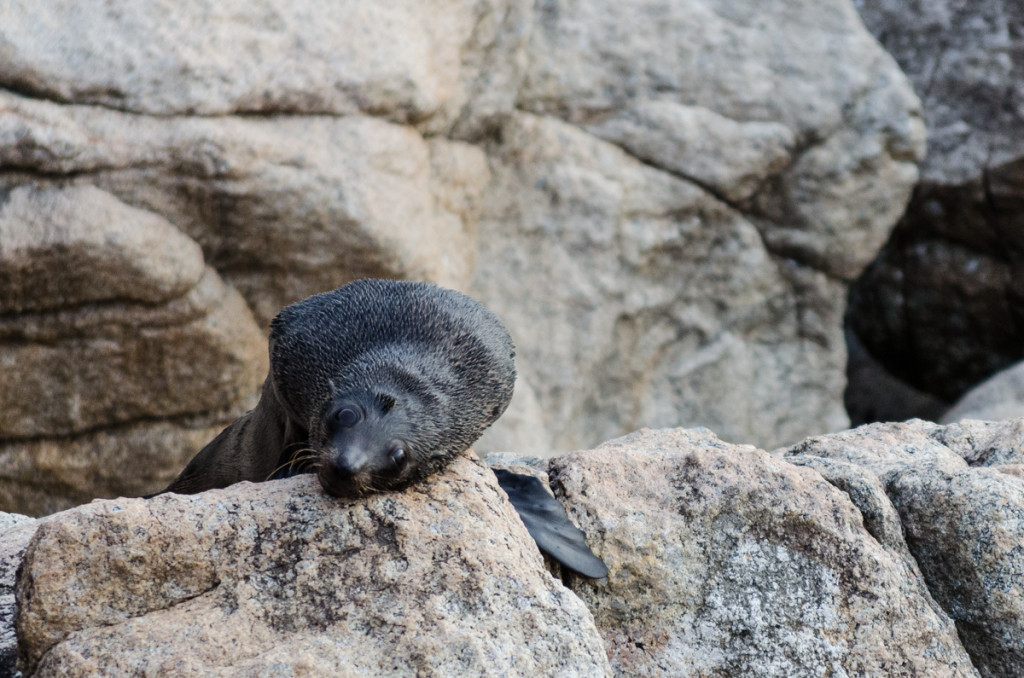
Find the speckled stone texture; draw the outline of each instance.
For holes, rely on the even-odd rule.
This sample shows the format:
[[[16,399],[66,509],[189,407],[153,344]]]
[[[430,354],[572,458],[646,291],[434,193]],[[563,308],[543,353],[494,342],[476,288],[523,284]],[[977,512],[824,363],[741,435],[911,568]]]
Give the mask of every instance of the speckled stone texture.
[[[801,468],[752,447],[726,444],[705,430],[640,431],[590,450],[552,459],[549,471],[554,487],[611,571],[606,586],[578,580],[572,586],[590,607],[608,649],[614,671],[621,676],[929,676],[977,676],[951,622],[934,602],[903,542],[894,509],[880,505],[868,521],[849,496],[809,468]],[[869,493],[873,479],[859,480]]]
[[[163,495],[152,500],[102,500],[61,514],[44,523],[29,547],[18,587],[21,666],[27,676],[293,676],[602,676],[610,672],[600,638],[584,604],[543,569],[541,558],[490,471],[463,456],[447,472],[405,492],[343,502],[323,494],[312,475],[255,485],[247,483],[191,496]]]
[[[27,516],[0,512],[0,678],[14,678],[18,675],[16,666],[17,654],[17,640],[15,628],[16,604],[14,591],[17,579],[16,575],[26,549],[38,526],[38,522]]]
[[[848,462],[872,473],[878,480],[900,517],[907,544],[937,602],[956,623],[957,630],[978,671],[987,678],[1007,678],[1024,675],[1024,531],[1024,480],[1020,472],[1024,454],[1024,419],[1010,422],[987,423],[970,421],[945,427],[921,421],[897,424],[877,424],[807,440],[783,452],[786,460],[819,463]]]

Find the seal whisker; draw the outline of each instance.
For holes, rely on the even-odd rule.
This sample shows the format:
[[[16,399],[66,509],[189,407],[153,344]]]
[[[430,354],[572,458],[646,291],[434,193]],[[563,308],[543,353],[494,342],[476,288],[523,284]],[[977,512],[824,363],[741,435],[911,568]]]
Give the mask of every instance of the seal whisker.
[[[296,451],[296,455],[273,470],[263,481],[268,481],[274,478],[277,473],[285,468],[294,469],[296,464],[300,464],[312,459],[319,458],[319,453],[315,450],[309,447]]]

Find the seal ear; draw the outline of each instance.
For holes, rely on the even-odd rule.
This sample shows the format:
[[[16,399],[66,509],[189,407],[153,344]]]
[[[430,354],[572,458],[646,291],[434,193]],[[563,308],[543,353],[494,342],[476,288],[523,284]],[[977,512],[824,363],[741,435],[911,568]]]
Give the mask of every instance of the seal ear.
[[[501,487],[508,495],[510,500],[539,549],[564,566],[586,577],[597,579],[607,577],[608,569],[604,562],[593,553],[586,543],[584,533],[571,522],[562,504],[549,493],[538,478],[501,469],[492,469]]]

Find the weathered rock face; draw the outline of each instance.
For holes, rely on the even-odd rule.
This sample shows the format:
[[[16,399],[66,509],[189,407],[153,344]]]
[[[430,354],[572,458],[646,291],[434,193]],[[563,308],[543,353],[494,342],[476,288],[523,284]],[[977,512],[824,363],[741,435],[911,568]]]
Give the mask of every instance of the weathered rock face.
[[[14,678],[18,675],[16,666],[17,654],[17,640],[15,628],[16,605],[15,596],[16,575],[27,546],[37,527],[37,522],[26,516],[16,514],[0,513],[0,678]]]
[[[480,447],[548,451],[583,447],[643,425],[707,424],[728,438],[775,445],[847,424],[841,403],[845,357],[840,325],[847,287],[887,235],[914,183],[923,141],[919,104],[894,63],[865,32],[848,1],[736,4],[713,0],[602,2],[357,3],[336,7],[291,2],[78,3],[6,3],[0,10],[0,193],[20,216],[0,243],[0,287],[11,327],[117,312],[117,332],[41,345],[38,336],[14,339],[22,394],[45,390],[46,412],[13,411],[0,420],[0,450],[18,468],[56,440],[98,460],[83,477],[101,477],[114,441],[145,452],[165,443],[182,460],[255,390],[250,376],[209,386],[212,376],[233,371],[238,357],[256,373],[263,357],[251,359],[255,333],[285,304],[365,276],[426,279],[470,291],[504,317],[518,343],[522,377],[511,410]],[[242,333],[233,350],[197,351],[193,328],[144,346],[138,332],[166,307],[176,307],[222,280],[229,286],[192,318],[215,318],[220,331]],[[50,220],[101,214],[114,225],[101,237],[78,227],[31,230],[29,185],[52,206],[35,215]],[[141,371],[123,382],[100,379],[142,354],[159,354],[160,375]],[[123,395],[116,408],[78,397],[77,380]],[[130,486],[152,491],[181,464],[145,464],[161,481]],[[63,500],[6,506],[34,513],[67,505]],[[154,232],[175,232],[174,247],[151,246]],[[82,481],[67,498],[107,491]],[[19,476],[41,488],[51,473]],[[202,394],[202,409],[174,400]],[[86,449],[76,437],[89,434],[101,442]]]
[[[0,366],[0,448],[0,506],[40,514],[79,503],[99,494],[112,495],[153,490],[153,480],[174,472],[223,422],[244,411],[265,373],[267,362],[263,337],[241,297],[204,264],[200,248],[161,217],[125,205],[109,194],[90,186],[55,188],[26,185],[11,189],[0,205]]]
[[[421,137],[414,129],[367,117],[296,116],[281,118],[198,117],[162,118],[134,115],[94,107],[64,106],[0,92],[0,163],[32,173],[75,175],[77,183],[94,183],[136,208],[159,214],[200,244],[208,262],[243,293],[263,326],[286,304],[363,276],[420,277],[456,286],[468,276],[474,240],[463,218],[489,178],[482,151],[465,144]]]
[[[797,318],[801,311],[791,282],[802,275],[810,284],[801,298],[820,312],[819,338],[832,347],[828,325],[838,327],[841,286],[823,275],[780,265],[767,253],[752,221],[693,184],[647,166],[616,147],[555,119],[519,114],[506,128],[506,162],[492,164],[497,194],[509,201],[481,226],[482,257],[496,264],[481,268],[475,286],[514,333],[522,378],[510,410],[533,398],[545,429],[556,433],[547,447],[564,448],[614,436],[646,422],[668,426],[680,421],[714,421],[725,437],[799,437],[806,420],[788,419],[783,410],[804,412],[831,428],[841,428],[845,420],[834,399],[823,397],[822,384],[774,391],[794,364],[813,365],[825,373],[839,368],[840,356],[802,337]],[[519,443],[512,449],[534,449]]]
[[[343,501],[324,495],[311,475],[259,485],[245,484],[192,496],[164,495],[153,500],[100,501],[59,515],[42,524],[26,555],[19,590],[18,628],[22,667],[30,676],[153,675],[301,675],[330,676],[479,675],[596,676],[608,674],[608,664],[591,616],[579,600],[543,570],[541,558],[489,470],[463,457],[447,472],[403,493],[379,495],[364,500]]]
[[[991,467],[1006,472],[1012,472],[1012,467],[1024,464],[1024,419],[995,422],[968,420],[945,426],[934,426],[919,422],[914,423],[915,427],[921,430],[959,455],[971,466]]]
[[[847,491],[841,491],[810,469],[797,467],[752,447],[725,444],[704,430],[641,431],[588,451],[552,459],[549,470],[554,488],[610,569],[607,585],[579,582],[573,586],[593,612],[617,675],[754,676],[977,676],[950,621],[933,601],[902,539],[897,514],[882,492],[873,511],[859,511],[847,493],[858,487],[868,495],[879,483],[867,473],[848,473]]]
[[[1018,472],[1024,457],[1024,420],[996,424],[973,422],[945,427],[918,421],[907,424],[880,424],[807,440],[785,451],[785,459],[813,465],[842,461],[865,469],[875,476],[900,517],[907,544],[937,602],[956,621],[957,631],[978,670],[984,676],[1007,678],[1024,674],[1024,560],[1019,556],[1024,547],[1024,480]],[[880,501],[877,491],[871,494],[874,502]]]
[[[1024,279],[1018,273],[1024,263],[1024,58],[1019,42],[1024,28],[1024,13],[1017,1],[983,0],[967,3],[950,0],[897,3],[880,0],[855,0],[868,27],[899,62],[923,100],[930,147],[915,194],[890,241],[851,291],[849,322],[870,352],[896,376],[951,403],[990,374],[1024,358]],[[896,410],[880,418],[902,418],[904,413]]]
[[[493,113],[510,108],[515,95],[525,1],[352,3],[325,5],[316,2],[232,1],[213,4],[200,1],[113,4],[50,0],[44,4],[15,0],[0,11],[5,53],[0,79],[8,89],[55,101],[87,104],[158,116],[194,114],[209,116],[236,113],[314,113],[348,115],[360,112],[417,125],[425,131],[444,131],[460,124],[472,126]]]
[[[464,457],[446,471],[405,492],[344,501],[324,496],[311,476],[183,496],[94,502],[25,526],[14,541],[4,532],[1,572],[14,573],[27,537],[34,532],[17,585],[20,666],[28,675],[408,675],[522,675],[979,676],[1007,677],[1021,675],[1021,545],[1024,540],[1024,420],[941,426],[924,422],[871,426],[813,439],[773,454],[723,442],[706,430],[645,430],[589,450],[544,461],[496,454],[490,461],[547,474],[556,493],[611,571],[607,580],[594,582],[563,573],[578,598],[544,572],[538,552],[487,468]]]
[[[519,108],[489,151],[494,179],[481,215],[479,257],[473,287],[507,321],[520,348],[523,382],[510,413],[537,412],[554,449],[579,448],[642,426],[706,425],[726,438],[770,445],[847,425],[841,402],[845,358],[840,324],[846,284],[871,259],[901,211],[914,180],[924,137],[915,99],[889,57],[878,50],[847,3],[640,2],[548,2],[538,5]],[[502,448],[523,449],[532,440],[501,437]]]

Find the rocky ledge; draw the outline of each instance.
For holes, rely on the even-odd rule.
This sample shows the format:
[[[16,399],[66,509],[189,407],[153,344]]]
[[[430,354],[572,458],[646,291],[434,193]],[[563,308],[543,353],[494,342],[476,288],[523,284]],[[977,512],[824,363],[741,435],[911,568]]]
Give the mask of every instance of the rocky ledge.
[[[442,474],[406,491],[347,501],[326,497],[309,476],[194,495],[97,501],[2,533],[6,619],[16,618],[18,668],[26,675],[412,675],[961,676],[1010,677],[1024,674],[1024,442],[1024,420],[1002,422],[876,424],[808,440],[773,452],[725,443],[704,429],[643,430],[589,450],[535,462],[609,568],[607,580],[550,575],[511,506],[484,466],[467,455]],[[5,672],[13,674],[14,647],[7,645]]]

